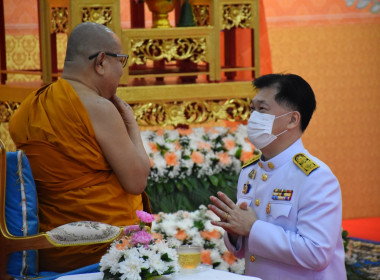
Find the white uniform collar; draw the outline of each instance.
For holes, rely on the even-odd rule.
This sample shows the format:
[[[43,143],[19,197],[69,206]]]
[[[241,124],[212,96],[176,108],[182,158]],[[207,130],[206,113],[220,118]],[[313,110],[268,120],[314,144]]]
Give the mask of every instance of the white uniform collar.
[[[267,172],[274,170],[287,163],[292,160],[293,156],[299,152],[304,150],[303,144],[301,138],[300,138],[296,141],[290,146],[285,150],[276,156],[269,160],[265,161],[261,159],[259,160],[258,165]]]

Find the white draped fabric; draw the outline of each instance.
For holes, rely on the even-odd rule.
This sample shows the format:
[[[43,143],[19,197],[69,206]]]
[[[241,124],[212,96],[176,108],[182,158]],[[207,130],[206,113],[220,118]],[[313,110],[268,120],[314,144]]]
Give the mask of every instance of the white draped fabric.
[[[181,272],[176,275],[165,276],[158,278],[161,280],[211,280],[209,279],[218,280],[262,280],[259,278],[242,275],[232,273],[224,271],[212,269],[208,269],[206,266],[200,265],[198,268],[192,271]],[[103,274],[99,272],[97,273],[92,273],[76,275],[64,276],[57,279],[58,280],[103,280]]]

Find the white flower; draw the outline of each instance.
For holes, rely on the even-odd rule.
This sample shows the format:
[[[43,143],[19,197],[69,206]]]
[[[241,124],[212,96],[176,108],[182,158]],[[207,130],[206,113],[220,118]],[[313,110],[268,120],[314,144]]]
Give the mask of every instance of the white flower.
[[[219,251],[215,249],[211,249],[210,252],[210,256],[213,262],[213,263],[222,262],[223,262],[223,258],[222,260],[221,255]],[[228,268],[227,269],[228,271]]]
[[[245,266],[245,260],[243,259],[237,259],[237,261],[230,266],[231,271],[238,274],[244,274]]]
[[[128,257],[123,261],[119,263],[119,271],[117,271],[123,275],[120,277],[122,280],[126,279],[131,280],[140,280],[141,278],[140,276],[141,268],[143,261],[144,260],[140,259],[138,254],[128,254]]]
[[[109,249],[107,254],[103,255],[100,261],[100,267],[101,267],[100,271],[103,271],[107,269],[111,269],[111,271],[117,272],[118,268],[118,261],[121,257],[123,253],[122,251],[118,250],[113,246]]]

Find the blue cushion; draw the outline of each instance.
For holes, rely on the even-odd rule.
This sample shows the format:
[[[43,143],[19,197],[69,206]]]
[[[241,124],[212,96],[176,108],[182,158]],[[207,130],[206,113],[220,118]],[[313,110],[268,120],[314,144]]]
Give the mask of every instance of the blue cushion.
[[[33,235],[38,233],[39,224],[38,221],[38,208],[36,187],[28,159],[21,150],[16,152],[7,152],[6,194],[5,213],[6,222],[8,230],[11,234],[16,236]],[[14,276],[32,276],[37,275],[37,250],[14,252],[10,257],[8,264],[7,273]],[[22,164],[18,169],[19,159]]]
[[[95,264],[90,265],[80,268],[67,272],[63,273],[49,272],[40,272],[38,277],[34,278],[35,277],[29,277],[26,279],[47,280],[52,280],[56,279],[60,277],[71,275],[78,275],[88,273],[94,273],[99,272],[99,262]],[[15,277],[16,280],[25,280],[25,278],[21,277]]]

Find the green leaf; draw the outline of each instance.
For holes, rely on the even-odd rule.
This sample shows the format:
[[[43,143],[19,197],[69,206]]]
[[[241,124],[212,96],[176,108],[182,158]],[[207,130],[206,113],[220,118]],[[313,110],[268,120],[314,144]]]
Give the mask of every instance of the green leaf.
[[[165,191],[168,193],[171,193],[173,189],[172,184],[172,182],[166,182],[168,183],[164,184]]]
[[[183,186],[180,182],[176,181],[175,183],[176,187],[179,191],[183,191]]]
[[[165,253],[161,256],[161,260],[166,261],[170,261],[170,259],[167,253]]]
[[[217,177],[214,175],[212,175],[208,177],[210,180],[212,184],[212,185],[217,186],[218,186],[219,181]]]
[[[217,262],[213,263],[213,269],[214,269],[222,263],[220,262]]]
[[[203,221],[201,220],[195,220],[193,226],[194,224],[194,228],[195,226],[199,231],[203,231],[205,227]]]
[[[157,188],[158,194],[162,194],[162,193],[164,189],[163,183],[162,185],[161,183],[157,185]]]
[[[189,191],[191,192],[193,188],[193,187],[189,181],[185,178],[183,179],[181,179],[181,181],[182,185],[186,186]]]
[[[242,152],[242,148],[240,147],[236,150],[235,155],[235,156],[238,160],[240,157]]]

